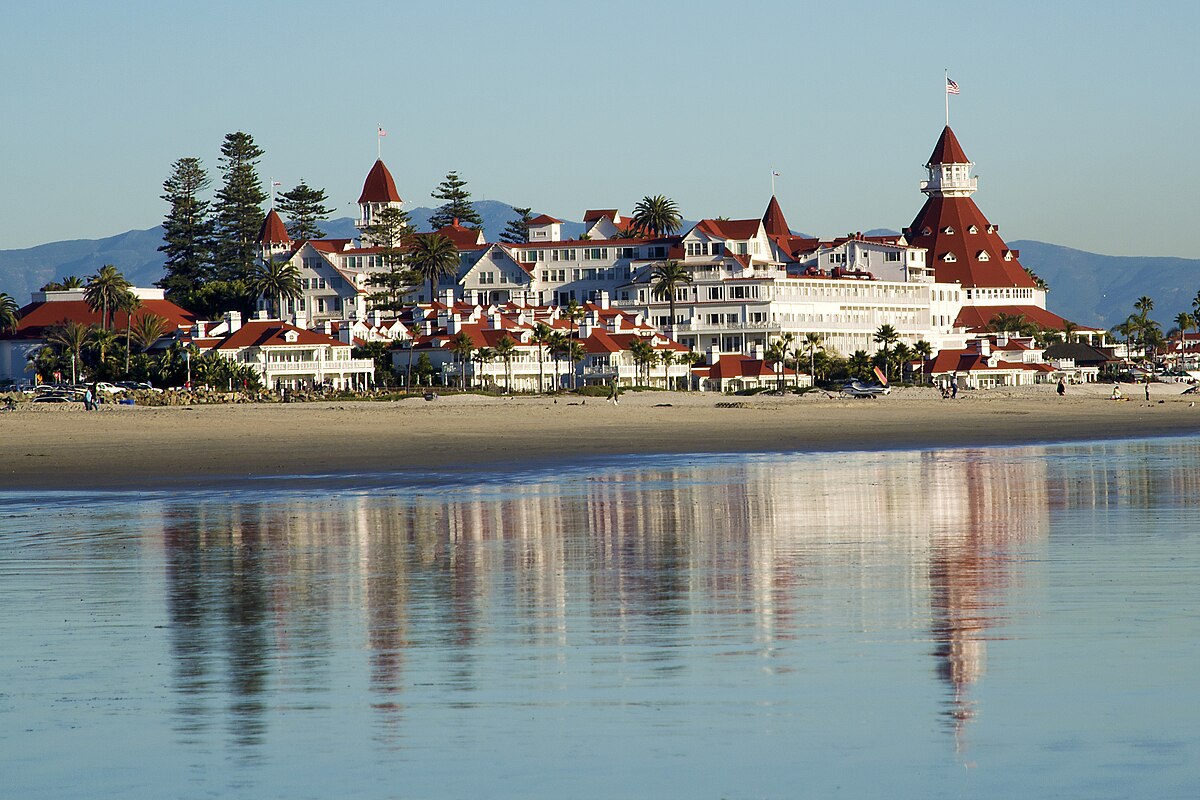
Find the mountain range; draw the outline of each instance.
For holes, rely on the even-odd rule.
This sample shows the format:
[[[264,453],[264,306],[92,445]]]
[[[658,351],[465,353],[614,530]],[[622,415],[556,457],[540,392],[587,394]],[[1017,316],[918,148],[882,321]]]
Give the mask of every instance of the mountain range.
[[[1135,300],[1146,294],[1156,302],[1152,316],[1168,330],[1179,311],[1189,311],[1200,287],[1200,258],[1107,256],[1031,240],[1011,241],[1010,246],[1020,250],[1020,261],[1050,284],[1047,306],[1053,311],[1082,325],[1110,328],[1133,314]],[[151,286],[162,277],[161,226],[144,230],[133,230],[104,239],[60,241],[24,249],[0,250],[0,289],[24,305],[31,293],[49,281],[72,275],[86,277],[105,264],[115,265],[135,286]],[[516,216],[510,204],[492,200],[475,202],[488,241],[497,241],[508,222]],[[350,218],[339,218],[323,224],[324,233],[331,238],[357,238],[358,232]],[[420,207],[409,210],[411,220],[421,230],[428,229],[428,219],[435,209]],[[577,237],[585,230],[582,222],[564,221],[564,237]],[[867,233],[886,233],[888,229],[876,229]]]

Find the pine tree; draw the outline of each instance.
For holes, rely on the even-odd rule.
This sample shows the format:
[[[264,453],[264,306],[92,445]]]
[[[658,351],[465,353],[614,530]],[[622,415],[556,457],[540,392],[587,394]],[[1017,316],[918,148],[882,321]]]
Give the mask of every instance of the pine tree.
[[[372,224],[363,231],[364,244],[371,247],[378,247],[381,265],[377,270],[372,270],[367,281],[374,290],[368,299],[373,309],[397,313],[403,306],[403,297],[415,284],[420,282],[421,276],[405,265],[404,260],[411,243],[414,231],[407,212],[391,205],[376,213]]]
[[[328,218],[335,210],[324,205],[327,199],[325,190],[309,187],[302,178],[300,183],[291,191],[280,195],[276,208],[287,220],[286,226],[289,236],[296,242],[320,238],[323,234],[319,227],[318,223]]]
[[[515,219],[510,220],[499,238],[501,242],[512,244],[522,244],[528,241],[529,222],[532,218],[531,208],[514,207],[513,211],[519,216]]]
[[[433,198],[445,201],[430,218],[430,226],[434,232],[458,219],[460,225],[482,227],[483,221],[471,205],[469,192],[465,187],[467,182],[458,177],[457,171],[450,171],[445,179],[431,195]]]
[[[256,145],[250,135],[242,132],[226,134],[221,150],[221,164],[224,181],[217,193],[214,207],[216,236],[214,277],[224,281],[247,280],[252,273],[258,252],[258,237],[265,215],[261,207],[267,196],[260,184],[255,165],[265,152]]]
[[[211,184],[200,159],[186,156],[174,162],[170,176],[163,184],[164,193],[161,197],[171,205],[163,224],[164,244],[157,249],[166,254],[165,275],[157,284],[178,301],[191,294],[212,269],[213,225],[209,215],[209,203],[198,196]]]

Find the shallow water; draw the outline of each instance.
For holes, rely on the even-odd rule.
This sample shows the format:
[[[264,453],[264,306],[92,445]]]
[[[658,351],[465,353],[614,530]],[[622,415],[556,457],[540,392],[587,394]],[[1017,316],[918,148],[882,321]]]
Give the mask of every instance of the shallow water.
[[[882,796],[1199,797],[1200,534],[1195,521],[1200,483],[1200,439],[1176,439],[1088,445],[961,451],[637,459],[550,470],[494,470],[469,482],[452,475],[367,475],[252,483],[227,490],[146,495],[0,494],[0,797],[532,798]]]

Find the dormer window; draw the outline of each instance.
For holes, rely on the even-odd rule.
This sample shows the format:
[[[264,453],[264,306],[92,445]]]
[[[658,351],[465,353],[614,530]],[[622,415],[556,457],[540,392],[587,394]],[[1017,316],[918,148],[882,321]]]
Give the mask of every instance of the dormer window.
[[[941,256],[943,262],[948,263],[953,263],[957,260],[954,254],[949,251]]]
[[[1010,261],[1014,258],[1011,250],[1006,250],[1004,253],[1004,261]]]
[[[989,254],[985,251],[979,251],[976,256],[978,261],[985,262],[990,260]]]
[[[298,333],[293,330],[289,330],[284,333],[284,341],[290,344],[295,343],[298,339]]]
[[[987,229],[987,233],[992,234],[992,233],[996,233],[998,229],[996,225],[992,225],[990,224]]]
[[[951,235],[955,233],[954,227],[947,226],[941,231],[945,234]]]
[[[977,234],[979,231],[976,225],[971,225],[968,229],[967,233],[972,234]]]
[[[931,235],[932,231],[929,227],[924,227],[921,232],[923,236],[927,236]]]

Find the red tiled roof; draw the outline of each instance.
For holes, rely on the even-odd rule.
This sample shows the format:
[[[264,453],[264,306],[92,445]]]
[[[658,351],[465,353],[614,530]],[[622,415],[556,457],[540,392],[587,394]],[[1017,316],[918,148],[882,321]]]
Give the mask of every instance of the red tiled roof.
[[[1020,315],[1044,329],[1051,330],[1062,330],[1067,321],[1060,316],[1040,307],[1019,305],[985,305],[981,306],[962,306],[953,326],[971,329],[984,329],[995,316],[1002,314],[1013,316]]]
[[[353,240],[349,239],[322,239],[318,240],[309,240],[308,244],[320,252],[335,253],[344,253]]]
[[[760,219],[742,220],[727,220],[705,219],[696,224],[696,228],[707,234],[725,239],[738,240],[747,240],[756,236],[762,223]]]
[[[233,350],[258,346],[346,346],[343,342],[323,334],[301,328],[276,320],[252,320],[243,324],[239,329],[223,339],[214,349],[221,350]],[[289,331],[295,332],[297,337],[295,342],[287,342],[283,335]]]
[[[463,226],[456,221],[454,223],[444,226],[435,232],[444,236],[452,242],[458,250],[476,249],[486,242],[480,230]]]
[[[274,208],[271,208],[266,216],[260,230],[259,244],[270,245],[278,244],[290,245],[292,241],[282,220]]]
[[[936,280],[941,283],[960,283],[963,287],[1036,288],[1036,283],[1025,271],[1016,256],[1016,251],[1011,251],[995,229],[989,234],[990,224],[971,197],[946,197],[931,194],[907,230],[910,245],[927,249],[927,265],[933,267]],[[946,254],[952,254],[955,260],[950,262],[944,260]],[[989,259],[984,261],[979,258],[980,253],[986,253]],[[1004,254],[1012,252],[1012,258],[1005,261]],[[976,233],[967,232],[974,225]]]
[[[792,234],[776,197],[773,194],[762,219],[762,223],[767,234],[773,237],[789,238]]]
[[[724,354],[719,356],[716,363],[709,366],[708,374],[712,378],[722,380],[737,378],[758,377],[773,377],[777,375],[773,362],[751,358],[741,354]],[[785,375],[795,375],[795,371],[784,366],[781,371]]]
[[[969,164],[970,162],[950,127],[946,125],[926,165],[947,164]]]
[[[529,220],[529,225],[536,226],[551,224],[561,224],[562,220],[557,219],[551,216],[544,214],[542,214]]]
[[[583,222],[587,223],[596,221],[603,218],[614,219],[618,214],[618,209],[602,209],[598,210],[587,210],[584,215]]]
[[[85,325],[101,325],[102,310],[92,311],[84,300],[64,300],[62,301],[36,302],[27,305],[20,310],[18,323],[10,338],[37,339],[43,338],[48,328],[69,321]],[[156,315],[166,320],[169,334],[179,327],[189,327],[198,319],[195,315],[168,300],[146,299],[132,315],[134,321],[146,315]],[[124,329],[127,321],[127,313],[119,311],[115,312],[110,311],[110,319],[116,327]]]
[[[390,202],[403,202],[398,193],[391,174],[380,158],[375,162],[366,179],[358,203],[379,202],[385,203]]]

